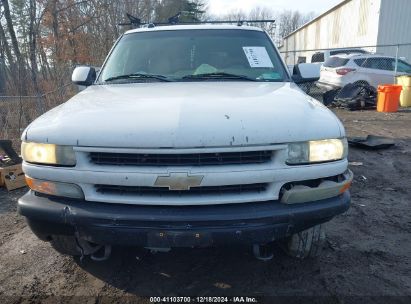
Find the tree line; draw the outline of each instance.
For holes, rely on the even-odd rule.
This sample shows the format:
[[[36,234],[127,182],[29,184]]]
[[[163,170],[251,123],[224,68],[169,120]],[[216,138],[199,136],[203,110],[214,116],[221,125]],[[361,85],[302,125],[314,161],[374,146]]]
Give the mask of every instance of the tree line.
[[[240,10],[217,17],[209,14],[207,8],[207,0],[125,0],[121,1],[107,0],[0,0],[0,95],[38,95],[62,86],[69,82],[71,69],[77,65],[83,64],[100,66],[115,41],[128,27],[119,27],[119,23],[127,22],[126,13],[138,17],[144,22],[166,22],[168,18],[175,15],[179,12],[185,12],[181,17],[183,21],[224,19],[230,20],[249,19],[277,19],[276,24],[254,24],[264,28],[274,39],[276,43],[281,43],[281,38],[294,30],[310,19],[312,15],[303,15],[295,11],[276,12],[272,10],[257,7],[246,15]]]

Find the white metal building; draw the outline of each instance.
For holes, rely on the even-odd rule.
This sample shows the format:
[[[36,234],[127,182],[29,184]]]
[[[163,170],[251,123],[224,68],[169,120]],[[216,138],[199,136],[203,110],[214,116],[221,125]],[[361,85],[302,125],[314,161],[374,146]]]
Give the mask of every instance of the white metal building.
[[[368,47],[367,50],[386,55],[395,56],[398,48],[398,56],[405,57],[409,62],[411,59],[411,0],[345,0],[311,21],[307,23],[284,38],[283,44],[280,48],[287,63],[291,64],[295,63],[296,56],[303,56],[307,58],[307,62],[310,62],[311,56],[314,52],[301,52],[293,53],[293,51],[300,50],[313,50],[352,47]],[[371,47],[380,45],[401,45],[398,47],[394,46],[386,47]]]

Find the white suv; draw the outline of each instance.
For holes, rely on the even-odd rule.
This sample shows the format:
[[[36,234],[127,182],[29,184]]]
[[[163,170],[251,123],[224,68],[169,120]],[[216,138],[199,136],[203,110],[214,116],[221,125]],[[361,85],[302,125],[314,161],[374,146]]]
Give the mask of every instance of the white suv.
[[[217,25],[176,25],[135,29],[127,32],[117,41],[97,76],[92,67],[77,67],[72,76],[74,83],[89,87],[68,101],[35,120],[22,134],[23,168],[31,190],[18,201],[19,212],[26,217],[33,232],[42,239],[49,241],[60,252],[72,255],[88,255],[97,260],[109,257],[111,245],[117,244],[142,246],[154,250],[167,250],[173,247],[198,247],[241,242],[254,245],[254,252],[259,259],[271,256],[261,251],[264,245],[280,239],[289,254],[301,258],[317,254],[323,239],[321,224],[349,209],[352,174],[347,168],[347,145],[344,128],[336,116],[320,103],[302,92],[292,80],[273,43],[267,33],[256,27]],[[303,82],[300,74],[294,78]]]
[[[326,60],[321,68],[319,80],[316,85],[324,91],[341,88],[350,83],[362,83],[370,85],[376,88],[381,84],[386,84],[395,83],[395,76],[398,75],[411,74],[411,65],[403,60],[398,60],[397,73],[395,71],[396,59],[393,57],[377,55],[370,55],[351,54],[347,55],[339,55],[333,56]]]

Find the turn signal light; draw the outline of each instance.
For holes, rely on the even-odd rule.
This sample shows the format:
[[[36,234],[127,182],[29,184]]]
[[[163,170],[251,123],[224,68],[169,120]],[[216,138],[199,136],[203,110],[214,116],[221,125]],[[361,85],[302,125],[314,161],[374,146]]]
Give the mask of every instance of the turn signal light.
[[[84,199],[84,194],[82,190],[78,185],[67,183],[47,181],[46,180],[36,179],[26,176],[26,180],[27,184],[32,190],[36,192],[54,196],[73,198],[78,199]]]
[[[351,181],[347,183],[340,188],[339,193],[343,193],[348,190],[351,186],[352,182]]]

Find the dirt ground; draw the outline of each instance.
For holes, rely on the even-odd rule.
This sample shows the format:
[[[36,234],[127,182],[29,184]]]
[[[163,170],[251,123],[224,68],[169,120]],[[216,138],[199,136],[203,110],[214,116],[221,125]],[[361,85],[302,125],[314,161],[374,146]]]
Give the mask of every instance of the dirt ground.
[[[23,218],[16,213],[16,201],[26,190],[20,190],[9,193],[0,189],[0,303],[32,303],[43,301],[50,303],[103,303],[148,302],[147,296],[255,296],[261,302],[273,302],[282,299],[287,302],[357,303],[411,303],[411,131],[411,110],[392,114],[383,114],[372,111],[360,112],[349,112],[338,109],[337,114],[345,124],[349,136],[373,134],[396,138],[396,147],[385,150],[369,151],[351,148],[349,158],[351,162],[362,162],[361,166],[350,166],[355,175],[352,191],[352,206],[346,213],[337,217],[327,225],[327,243],[322,256],[314,260],[296,261],[284,255],[280,250],[276,250],[274,259],[268,263],[255,260],[249,248],[223,248],[175,250],[169,253],[152,254],[142,249],[124,248],[114,248],[113,256],[108,261],[99,263],[87,261],[83,264],[71,258],[59,255],[46,243],[39,240],[30,232]]]

